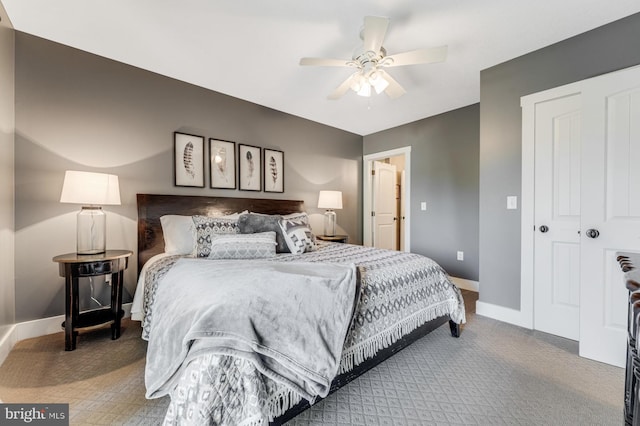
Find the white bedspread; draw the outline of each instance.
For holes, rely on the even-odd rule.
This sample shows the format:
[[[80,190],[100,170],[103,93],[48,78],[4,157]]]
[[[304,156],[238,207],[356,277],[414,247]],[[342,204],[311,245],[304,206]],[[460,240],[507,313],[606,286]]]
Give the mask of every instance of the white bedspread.
[[[328,394],[331,382],[337,373],[345,337],[351,321],[356,291],[356,269],[353,264],[281,263],[265,261],[252,261],[250,265],[236,261],[203,261],[199,259],[180,259],[162,279],[156,294],[154,310],[163,314],[156,316],[150,327],[146,374],[147,397],[152,398],[168,394],[174,387],[183,366],[196,357],[206,354],[228,355],[250,361],[258,371],[273,380],[289,387],[310,401]]]

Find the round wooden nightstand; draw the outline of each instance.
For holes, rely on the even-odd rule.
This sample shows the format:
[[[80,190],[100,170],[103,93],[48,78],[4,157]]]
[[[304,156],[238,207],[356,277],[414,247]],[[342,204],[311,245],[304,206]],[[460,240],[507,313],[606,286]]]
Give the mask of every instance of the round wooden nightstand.
[[[91,255],[79,255],[75,253],[68,253],[54,257],[53,261],[59,263],[59,275],[65,278],[65,291],[66,295],[65,308],[65,321],[62,325],[65,329],[65,351],[73,351],[76,347],[77,329],[111,322],[112,340],[120,338],[121,319],[123,315],[122,302],[123,274],[128,265],[128,259],[133,253],[129,250],[108,250],[104,253]],[[78,293],[79,278],[86,277],[100,276],[102,275],[111,275],[111,306],[80,313]]]
[[[316,235],[316,238],[320,240],[334,242],[343,243],[347,243],[348,241],[348,235],[338,235],[330,236],[320,235]]]

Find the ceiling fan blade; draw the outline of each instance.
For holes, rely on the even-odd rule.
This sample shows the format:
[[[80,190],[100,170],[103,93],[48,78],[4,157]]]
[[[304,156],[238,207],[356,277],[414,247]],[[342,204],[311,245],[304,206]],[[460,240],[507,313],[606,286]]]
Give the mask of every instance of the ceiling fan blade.
[[[350,76],[333,91],[328,97],[329,100],[336,100],[342,97],[350,88],[353,81],[353,80],[358,73],[355,73]]]
[[[441,62],[446,60],[448,47],[446,46],[442,46],[434,48],[414,50],[385,57],[381,62],[384,67],[391,67],[408,65]]]
[[[316,58],[306,57],[300,59],[300,66],[331,66],[335,67],[344,66],[349,66],[349,62],[353,61],[328,58]]]
[[[366,16],[364,20],[363,38],[364,44],[364,51],[371,51],[378,54],[384,40],[389,23],[389,19],[384,17]]]
[[[384,91],[390,98],[394,99],[400,97],[406,93],[405,89],[394,79],[387,73],[382,70],[378,70],[382,76],[389,84]]]

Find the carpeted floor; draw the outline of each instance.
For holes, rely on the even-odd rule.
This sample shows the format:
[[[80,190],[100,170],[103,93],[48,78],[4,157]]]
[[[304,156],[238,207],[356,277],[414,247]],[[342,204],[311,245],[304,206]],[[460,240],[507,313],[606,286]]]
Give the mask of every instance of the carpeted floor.
[[[577,342],[520,328],[475,315],[474,310],[477,293],[464,291],[468,320],[459,339],[452,338],[446,325],[426,336],[308,410],[289,423],[293,425],[426,425],[469,424],[492,425],[619,425],[623,423],[624,370],[577,357]],[[161,424],[169,399],[145,400],[144,371],[146,343],[140,339],[140,328],[137,322],[125,321],[122,338],[111,342],[109,327],[81,333],[76,351],[64,352],[64,337],[61,333],[18,342],[0,369],[0,400],[5,402],[52,403],[70,403],[70,424],[109,424],[148,425]]]

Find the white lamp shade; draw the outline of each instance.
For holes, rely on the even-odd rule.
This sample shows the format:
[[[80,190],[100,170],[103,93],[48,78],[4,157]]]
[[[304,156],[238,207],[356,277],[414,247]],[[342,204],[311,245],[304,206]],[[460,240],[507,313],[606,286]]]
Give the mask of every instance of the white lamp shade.
[[[343,209],[342,200],[342,191],[320,191],[319,195],[318,204],[318,208],[333,209]]]
[[[380,72],[376,72],[371,75],[370,79],[369,79],[371,84],[374,88],[377,94],[379,94],[383,92],[389,85],[389,83]]]
[[[72,203],[86,205],[121,205],[118,176],[109,174],[75,171],[66,171],[60,201],[62,203]]]

